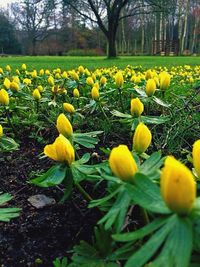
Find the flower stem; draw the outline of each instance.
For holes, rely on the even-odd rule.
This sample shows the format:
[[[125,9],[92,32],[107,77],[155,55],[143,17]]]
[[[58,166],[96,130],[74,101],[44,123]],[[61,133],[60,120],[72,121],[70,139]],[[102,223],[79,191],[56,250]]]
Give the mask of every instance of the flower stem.
[[[87,193],[79,183],[75,183],[76,188],[79,190],[79,191],[84,197],[87,201],[92,201],[93,200],[91,196]]]
[[[123,114],[125,111],[122,98],[122,93],[121,88],[118,88],[119,92],[120,103],[122,110]]]

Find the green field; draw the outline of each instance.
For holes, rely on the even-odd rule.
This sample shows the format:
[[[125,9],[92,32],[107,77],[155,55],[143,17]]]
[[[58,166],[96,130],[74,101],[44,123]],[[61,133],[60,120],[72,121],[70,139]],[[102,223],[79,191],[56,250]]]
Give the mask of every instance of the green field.
[[[43,68],[48,69],[52,69],[60,67],[61,69],[66,70],[72,69],[80,65],[82,65],[90,69],[105,67],[109,67],[116,66],[120,68],[124,68],[128,65],[132,65],[135,66],[140,65],[146,68],[149,68],[157,66],[162,66],[183,65],[187,64],[192,65],[200,65],[200,56],[196,57],[167,57],[147,56],[143,56],[121,57],[117,59],[108,59],[104,57],[73,57],[67,56],[69,57],[47,56],[38,56],[34,57],[26,56],[9,57],[4,57],[0,58],[0,67],[4,67],[8,64],[12,66],[12,68],[19,68],[22,63],[26,63],[29,69],[39,69]]]

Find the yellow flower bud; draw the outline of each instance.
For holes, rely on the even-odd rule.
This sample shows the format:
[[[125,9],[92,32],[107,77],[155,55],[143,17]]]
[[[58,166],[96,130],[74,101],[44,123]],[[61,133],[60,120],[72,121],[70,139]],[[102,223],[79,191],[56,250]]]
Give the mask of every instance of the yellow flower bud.
[[[0,74],[3,74],[4,73],[2,68],[0,68]]]
[[[180,162],[173,157],[172,156],[168,156],[165,161],[165,164],[162,170],[160,185],[161,187],[161,193],[165,202],[170,209],[175,212],[181,215],[186,215],[191,211],[194,201],[196,197],[196,184],[193,176],[190,170]]]
[[[84,73],[84,67],[83,66],[79,66],[78,69],[79,73],[82,74]]]
[[[20,71],[17,69],[16,68],[15,73],[18,75],[20,75]]]
[[[196,141],[193,145],[193,149],[192,153],[193,159],[193,165],[197,174],[197,175],[200,179],[200,139]]]
[[[32,78],[36,78],[37,76],[37,72],[38,71],[34,70],[33,71],[31,74]]]
[[[139,98],[135,98],[131,100],[131,115],[135,117],[139,117],[142,113],[144,110],[144,106],[142,102],[141,102]]]
[[[6,71],[10,72],[11,70],[11,69],[10,65],[7,65],[6,67]]]
[[[79,95],[79,91],[76,87],[73,91],[73,95],[75,98],[79,98],[80,94]]]
[[[6,89],[9,89],[10,87],[10,83],[11,83],[9,79],[7,78],[6,77],[3,84]]]
[[[27,67],[26,68],[26,64],[22,64],[21,68],[24,72],[25,71]]]
[[[65,162],[70,166],[75,159],[75,154],[74,149],[69,140],[62,135],[61,133],[59,136],[60,137],[57,137],[53,144],[47,145],[45,146],[44,150],[44,154],[50,158],[56,161],[61,162]]]
[[[125,181],[132,181],[133,179],[133,177],[137,171],[137,165],[131,153],[126,145],[119,145],[119,146],[112,149],[109,159],[109,164],[111,169],[114,174],[122,180]]]
[[[44,69],[40,69],[39,74],[41,76],[43,76],[45,72],[44,73]]]
[[[97,100],[99,99],[99,91],[97,87],[95,86],[94,86],[91,91],[92,99]]]
[[[49,75],[48,80],[49,85],[54,86],[54,79],[51,75],[50,77]]]
[[[94,81],[92,77],[88,77],[86,80],[86,83],[91,86],[95,85],[94,84]]]
[[[118,71],[116,75],[115,76],[115,82],[118,88],[119,88],[123,87],[124,81],[123,75],[121,71]]]
[[[167,72],[163,72],[159,75],[160,77],[160,89],[162,90],[166,90],[170,84],[170,76]]]
[[[152,137],[152,135],[150,131],[147,126],[140,122],[136,129],[133,138],[133,148],[136,152],[141,153],[145,152],[151,143]]]
[[[59,115],[57,119],[57,123],[56,126],[59,133],[67,137],[67,138],[71,137],[73,133],[73,129],[71,124],[67,117],[66,117],[63,113]]]
[[[39,101],[41,99],[41,95],[39,90],[37,89],[35,89],[32,94],[33,98],[37,101]]]
[[[3,135],[3,128],[1,124],[0,127],[0,139]]]
[[[38,89],[40,93],[44,91],[44,90],[43,86],[40,85],[36,88]]]
[[[78,81],[79,79],[79,75],[74,71],[73,70],[72,77],[75,81]]]
[[[145,74],[145,79],[148,80],[152,78],[153,78],[153,74],[151,70],[147,70]]]
[[[48,75],[50,75],[50,71],[47,69],[46,71],[45,69],[45,74]]]
[[[62,74],[62,78],[64,79],[67,79],[68,75],[66,71],[65,70]]]
[[[31,80],[27,78],[26,77],[23,81],[24,84],[29,85],[31,84]]]
[[[100,80],[100,84],[103,85],[105,85],[107,81],[107,78],[104,76],[102,76]]]
[[[74,106],[72,104],[68,103],[63,103],[63,107],[66,112],[73,113],[75,112]]]
[[[60,79],[60,74],[58,73],[56,73],[55,76],[56,79]]]
[[[19,84],[17,82],[13,81],[10,83],[10,88],[15,91],[18,92],[20,88],[19,89]]]
[[[0,92],[0,104],[4,105],[8,105],[9,103],[9,97],[8,93],[5,89],[1,89]]]
[[[149,95],[149,97],[153,95],[155,93],[156,87],[156,83],[154,79],[148,79],[147,83],[146,84],[146,93],[148,97]]]

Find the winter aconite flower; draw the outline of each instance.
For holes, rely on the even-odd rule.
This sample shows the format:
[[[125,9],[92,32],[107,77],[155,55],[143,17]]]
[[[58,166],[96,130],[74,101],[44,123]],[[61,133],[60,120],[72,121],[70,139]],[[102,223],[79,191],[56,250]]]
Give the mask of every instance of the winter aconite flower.
[[[3,128],[1,124],[0,127],[0,139],[3,135]]]
[[[152,137],[151,131],[149,130],[147,126],[140,122],[136,129],[133,138],[133,148],[136,152],[141,153],[145,152],[151,143]]]
[[[167,72],[163,72],[159,75],[160,77],[160,89],[162,90],[166,90],[170,84],[170,78],[171,78],[169,74]]]
[[[61,134],[57,137],[53,144],[47,145],[45,146],[44,150],[44,154],[50,158],[56,161],[61,162],[68,162],[66,163],[70,166],[74,160],[75,158],[75,154],[74,149],[69,140],[66,138]]]
[[[192,152],[193,160],[193,165],[197,174],[197,175],[200,179],[200,139],[198,140],[194,143]]]
[[[144,106],[142,102],[141,102],[139,98],[135,98],[131,100],[131,115],[135,117],[139,117],[142,113],[144,110]]]
[[[114,174],[122,180],[125,181],[132,181],[133,177],[137,171],[137,165],[131,153],[126,145],[119,145],[119,146],[112,149],[109,159],[109,164],[111,169]]]
[[[147,83],[146,84],[146,93],[148,97],[149,95],[149,97],[153,95],[154,95],[154,94],[156,90],[156,83],[154,79],[148,79]]]
[[[11,82],[9,82],[11,81],[7,78],[6,77],[3,84],[6,89],[9,89],[10,87]]]
[[[99,89],[95,86],[94,86],[91,91],[91,93],[92,99],[97,100],[99,99]]]
[[[72,104],[68,103],[64,103],[63,106],[64,110],[69,113],[74,113],[75,111],[74,106]]]
[[[35,89],[32,94],[34,99],[37,101],[39,101],[41,99],[41,95],[39,90],[37,89]]]
[[[118,71],[115,76],[115,82],[118,88],[119,88],[123,87],[124,81],[123,75],[121,71]]]
[[[9,103],[9,97],[8,93],[5,89],[1,89],[0,92],[0,104],[4,105],[8,105]]]
[[[71,137],[73,133],[73,129],[71,124],[67,117],[63,114],[63,113],[59,115],[57,119],[57,123],[56,126],[59,133],[67,137],[68,138],[70,138]]]
[[[75,98],[79,98],[80,94],[78,89],[76,87],[73,91],[73,95]]]
[[[196,184],[193,176],[191,171],[184,165],[173,157],[172,156],[168,156],[165,161],[164,169],[162,169],[161,180],[161,193],[165,202],[170,209],[175,212],[181,215],[185,215],[189,213],[193,206],[194,201],[196,197]]]

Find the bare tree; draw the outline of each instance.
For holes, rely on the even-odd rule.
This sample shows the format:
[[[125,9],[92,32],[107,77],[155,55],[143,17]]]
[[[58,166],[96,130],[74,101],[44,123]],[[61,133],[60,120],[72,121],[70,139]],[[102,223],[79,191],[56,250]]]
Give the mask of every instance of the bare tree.
[[[37,41],[42,40],[47,37],[48,32],[47,29],[51,26],[50,22],[50,18],[52,14],[52,12],[55,7],[55,1],[53,0],[23,0],[19,3],[16,3],[12,5],[12,11],[14,15],[15,19],[22,31],[24,31],[27,36],[27,39],[31,46],[31,53],[32,55],[36,55],[36,45]]]

